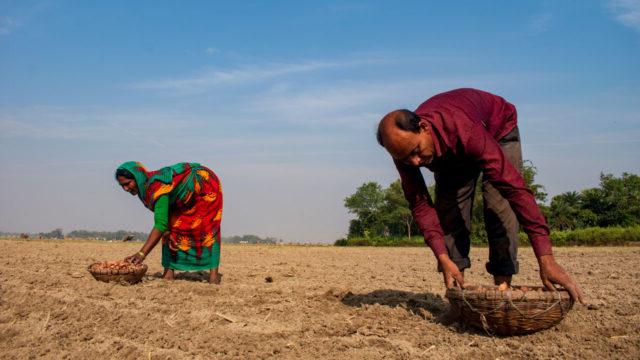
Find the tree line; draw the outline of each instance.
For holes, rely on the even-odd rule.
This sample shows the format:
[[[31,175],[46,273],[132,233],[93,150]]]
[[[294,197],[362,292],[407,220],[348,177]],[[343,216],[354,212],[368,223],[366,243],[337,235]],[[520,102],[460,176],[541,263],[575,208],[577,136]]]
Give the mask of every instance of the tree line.
[[[148,234],[141,232],[123,230],[113,231],[74,230],[65,234],[62,228],[57,228],[47,232],[43,232],[35,234],[20,233],[0,232],[0,236],[6,236],[26,238],[58,239],[73,238],[87,239],[106,240],[141,241],[146,241]],[[282,243],[281,239],[270,237],[262,237],[255,235],[243,235],[239,236],[222,237],[222,242],[227,243],[252,244],[273,244]]]
[[[30,234],[31,233],[20,233],[4,232],[0,231],[0,236],[6,236],[26,238],[56,239],[75,238],[105,240],[116,240],[139,241],[147,239],[148,234],[141,232],[123,230],[111,231],[79,230],[74,230],[65,234],[62,228],[56,228],[50,231]]]
[[[601,173],[599,186],[579,191],[570,191],[555,196],[546,205],[547,195],[544,186],[535,182],[538,169],[529,161],[524,161],[523,176],[527,185],[531,189],[542,212],[546,218],[551,230],[561,231],[582,229],[596,227],[631,227],[640,225],[640,176],[625,172],[619,178],[613,175]],[[365,182],[351,195],[344,199],[344,205],[355,218],[350,221],[347,238],[406,237],[420,235],[403,194],[400,180],[396,180],[385,188],[375,182]],[[484,228],[481,181],[477,182],[472,210],[472,230],[471,237],[477,242],[486,242],[487,237]],[[434,185],[428,187],[431,196],[435,201]]]
[[[240,236],[223,237],[221,241],[227,243],[246,244],[273,244],[282,243],[282,240],[276,238],[270,237],[262,238],[256,235],[244,235]]]

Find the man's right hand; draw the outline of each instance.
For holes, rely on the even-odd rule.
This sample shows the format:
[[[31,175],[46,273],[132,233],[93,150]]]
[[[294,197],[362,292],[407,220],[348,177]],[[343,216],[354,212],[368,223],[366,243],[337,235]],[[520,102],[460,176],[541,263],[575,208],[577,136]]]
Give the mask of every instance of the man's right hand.
[[[447,289],[458,287],[463,287],[464,283],[464,278],[463,273],[459,270],[457,265],[451,260],[447,254],[443,254],[438,256],[438,260],[443,270],[444,283]]]

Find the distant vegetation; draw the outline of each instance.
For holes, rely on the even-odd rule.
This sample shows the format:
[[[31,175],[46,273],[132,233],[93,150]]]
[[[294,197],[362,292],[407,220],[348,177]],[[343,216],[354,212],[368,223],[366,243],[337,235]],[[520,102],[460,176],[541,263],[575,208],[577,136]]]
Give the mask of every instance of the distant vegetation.
[[[141,232],[135,232],[131,231],[119,230],[114,232],[100,231],[76,230],[70,232],[65,236],[72,238],[93,238],[105,240],[126,240],[138,241],[147,240],[148,234]]]
[[[548,206],[544,203],[547,198],[544,185],[536,184],[534,180],[537,170],[530,161],[526,161],[523,171],[525,181],[533,193],[550,227],[552,240],[555,245],[615,245],[639,241],[640,227],[640,176],[624,172],[621,177],[616,177],[611,174],[601,174],[599,187],[576,191],[566,192],[553,197]],[[335,245],[374,246],[421,246],[424,242],[418,231],[402,191],[399,179],[385,188],[374,182],[368,182],[360,186],[355,193],[344,199],[345,206],[355,217],[350,223],[347,238],[336,241]],[[481,182],[478,180],[472,211],[472,227],[471,240],[473,244],[487,244],[487,236],[484,227]],[[434,190],[432,185],[428,190],[434,199]],[[529,242],[524,233],[521,237],[523,242]]]
[[[146,240],[148,235],[144,233],[140,232],[122,230],[114,231],[74,230],[65,234],[62,228],[56,228],[51,231],[32,234],[26,233],[20,233],[0,232],[0,236],[7,236],[27,238],[55,239],[76,238],[102,240],[116,240],[139,241]]]
[[[553,230],[550,235],[553,246],[620,246],[632,244],[640,244],[640,226],[634,226],[632,227],[595,227],[572,230]],[[334,245],[339,246],[379,246],[420,247],[425,246],[423,236],[413,236],[409,238],[405,236],[389,236],[387,237],[350,237],[343,239],[336,240]],[[483,238],[475,237],[471,236],[471,243],[474,245],[487,245],[487,241]],[[529,240],[525,232],[520,232],[520,245],[529,244]]]
[[[28,238],[56,239],[73,238],[104,240],[146,241],[148,234],[140,232],[122,230],[114,231],[101,231],[79,230],[74,230],[64,235],[62,228],[57,228],[49,232],[35,234],[0,232],[0,236],[4,236]],[[250,244],[275,244],[283,242],[278,238],[268,237],[264,238],[254,235],[244,235],[240,236],[223,237],[222,242],[227,243]]]
[[[262,238],[258,236],[254,235],[242,235],[244,236],[239,236],[223,237],[222,240],[223,243],[247,244],[274,244],[281,243],[282,240],[275,238],[270,237]]]

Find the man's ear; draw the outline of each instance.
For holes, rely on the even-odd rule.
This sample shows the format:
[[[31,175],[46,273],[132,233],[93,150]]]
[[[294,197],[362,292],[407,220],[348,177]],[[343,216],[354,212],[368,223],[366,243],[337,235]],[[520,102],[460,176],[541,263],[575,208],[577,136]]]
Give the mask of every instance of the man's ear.
[[[431,132],[430,131],[428,124],[424,121],[419,122],[420,132],[425,131],[427,133]]]

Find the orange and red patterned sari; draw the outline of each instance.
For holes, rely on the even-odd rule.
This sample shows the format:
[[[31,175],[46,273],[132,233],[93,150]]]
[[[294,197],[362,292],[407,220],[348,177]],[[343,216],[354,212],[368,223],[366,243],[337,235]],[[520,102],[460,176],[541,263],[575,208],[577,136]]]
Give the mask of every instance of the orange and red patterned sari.
[[[148,172],[140,163],[129,162],[120,166],[133,174],[138,185],[140,198],[147,208],[153,211],[157,200],[162,196],[168,196],[169,202],[169,217],[168,226],[169,236],[163,237],[162,261],[163,267],[180,270],[207,270],[219,267],[220,249],[220,229],[223,201],[220,181],[213,171],[197,163],[180,163],[154,171]]]

